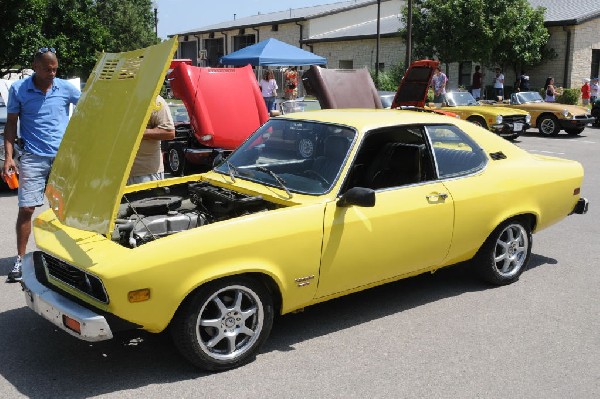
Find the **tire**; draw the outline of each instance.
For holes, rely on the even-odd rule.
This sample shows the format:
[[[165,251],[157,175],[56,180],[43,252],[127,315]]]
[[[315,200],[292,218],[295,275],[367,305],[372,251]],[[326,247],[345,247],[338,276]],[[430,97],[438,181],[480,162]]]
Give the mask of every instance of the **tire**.
[[[583,130],[586,128],[575,128],[573,129],[567,129],[565,130],[568,135],[574,136],[578,135],[583,132]]]
[[[560,130],[560,126],[557,118],[553,115],[542,115],[537,123],[538,127],[539,133],[545,136],[557,136]]]
[[[166,157],[165,167],[169,173],[170,172],[172,176],[183,176],[185,167],[185,156],[182,144],[173,144],[168,147]]]
[[[505,285],[510,284],[518,280],[520,276],[527,266],[531,254],[532,238],[531,229],[528,224],[521,219],[511,219],[506,221],[494,230],[480,249],[474,260],[474,265],[481,278],[485,281],[494,285]]]
[[[222,371],[235,368],[252,361],[269,335],[273,323],[274,313],[272,297],[264,285],[252,279],[240,276],[211,282],[201,287],[185,301],[177,312],[170,326],[170,331],[175,345],[181,354],[195,366],[208,371]]]
[[[488,129],[487,125],[485,121],[482,117],[478,116],[474,116],[467,118],[467,122],[468,121],[478,126],[480,126],[486,129]]]
[[[298,140],[297,145],[297,151],[298,155],[304,159],[305,159],[313,157],[315,150],[315,144],[314,140],[311,139],[306,137],[303,137]]]

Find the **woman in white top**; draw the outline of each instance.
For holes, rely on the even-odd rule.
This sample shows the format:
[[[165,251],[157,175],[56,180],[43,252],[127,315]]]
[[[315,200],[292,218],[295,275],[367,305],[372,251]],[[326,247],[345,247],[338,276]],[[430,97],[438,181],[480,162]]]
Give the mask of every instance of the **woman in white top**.
[[[554,80],[552,77],[548,77],[545,84],[544,89],[545,87],[545,101],[548,102],[555,102],[556,100],[556,90],[554,86]]]
[[[278,86],[274,78],[274,73],[270,70],[265,70],[262,78],[259,83],[264,100],[268,111],[275,110],[275,100],[277,96],[277,92]]]

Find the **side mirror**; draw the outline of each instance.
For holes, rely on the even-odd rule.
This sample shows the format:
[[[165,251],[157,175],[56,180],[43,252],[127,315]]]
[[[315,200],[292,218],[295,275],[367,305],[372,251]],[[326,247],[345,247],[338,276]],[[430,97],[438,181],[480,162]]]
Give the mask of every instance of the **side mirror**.
[[[371,189],[362,187],[353,187],[347,191],[341,196],[337,202],[337,206],[342,207],[354,206],[365,207],[375,207],[375,191]]]

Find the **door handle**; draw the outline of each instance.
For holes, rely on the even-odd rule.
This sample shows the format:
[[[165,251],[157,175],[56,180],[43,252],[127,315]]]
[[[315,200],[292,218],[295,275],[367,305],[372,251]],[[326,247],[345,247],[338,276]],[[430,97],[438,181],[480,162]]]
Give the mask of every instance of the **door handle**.
[[[445,200],[448,198],[448,194],[446,193],[439,193],[435,194],[431,194],[426,196],[427,200],[430,202],[437,202]]]

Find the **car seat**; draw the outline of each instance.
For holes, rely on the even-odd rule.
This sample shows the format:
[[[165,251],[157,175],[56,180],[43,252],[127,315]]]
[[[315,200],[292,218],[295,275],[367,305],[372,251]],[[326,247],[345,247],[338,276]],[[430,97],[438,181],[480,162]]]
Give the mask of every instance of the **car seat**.
[[[374,189],[390,187],[395,187],[408,184],[416,183],[421,180],[421,146],[392,142],[384,145],[381,149],[371,165],[367,169],[364,186]]]
[[[348,151],[350,145],[350,141],[348,138],[341,136],[336,136],[332,135],[327,137],[324,142],[324,151],[322,156],[317,157],[314,161],[312,169],[326,179],[329,183],[333,182]]]

